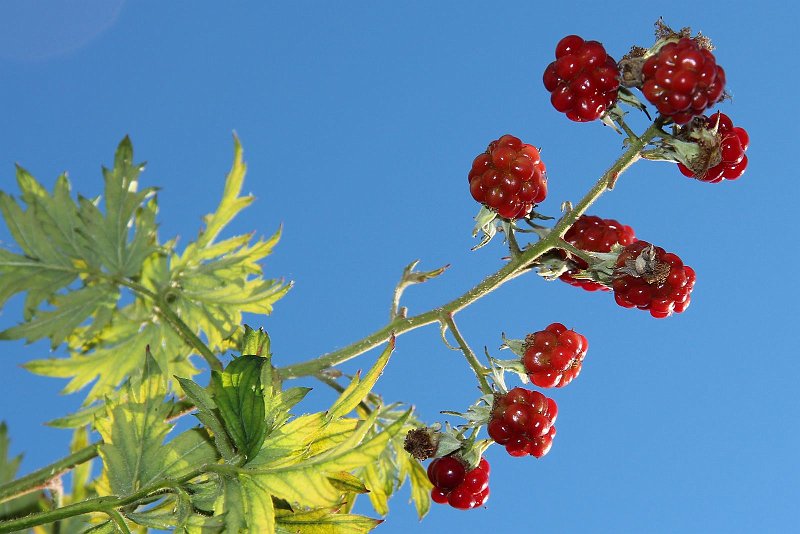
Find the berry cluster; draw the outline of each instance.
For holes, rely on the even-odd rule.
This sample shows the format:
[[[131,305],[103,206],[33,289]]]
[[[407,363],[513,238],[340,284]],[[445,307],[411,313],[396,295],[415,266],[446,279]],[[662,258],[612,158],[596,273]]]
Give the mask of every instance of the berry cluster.
[[[562,387],[570,383],[580,372],[583,360],[588,349],[588,342],[586,338],[573,330],[568,330],[562,323],[553,323],[541,331],[526,336],[522,361],[529,378],[533,384],[543,388]]]
[[[550,450],[556,431],[554,424],[557,417],[557,406],[555,401],[536,391],[515,387],[506,394],[496,394],[487,430],[491,438],[499,444],[504,445],[509,454],[516,457],[529,455],[539,458],[545,455]]]
[[[557,111],[565,113],[569,119],[578,122],[586,122],[598,119],[610,108],[614,105],[618,95],[619,83],[619,71],[615,61],[607,53],[602,44],[596,41],[587,41],[576,35],[570,35],[560,40],[556,47],[555,55],[556,60],[548,65],[543,76],[544,86],[551,95],[551,102]]]
[[[490,465],[483,457],[476,468],[467,470],[463,462],[454,456],[444,456],[433,460],[428,467],[427,472],[428,478],[434,486],[431,492],[431,497],[434,502],[441,504],[447,503],[454,508],[465,510],[482,506],[487,502],[489,495],[489,479]]]
[[[718,151],[714,150],[720,159],[718,163],[706,169],[701,168],[694,170],[681,163],[678,163],[679,170],[685,176],[695,178],[704,182],[717,183],[725,179],[732,180],[739,178],[745,171],[748,163],[745,153],[749,145],[749,137],[746,131],[740,127],[734,127],[731,119],[720,111],[708,117],[703,117],[699,120],[701,129],[715,132],[715,138],[718,142]]]
[[[468,176],[472,197],[506,219],[519,219],[529,214],[534,205],[543,201],[547,194],[547,183],[544,164],[541,160],[539,152],[535,147],[522,143],[520,139],[511,135],[505,135],[489,144],[486,151],[475,158]]]
[[[677,41],[667,42],[653,55],[647,59],[642,67],[642,91],[646,99],[654,104],[662,116],[670,118],[677,124],[685,124],[722,99],[725,86],[725,72],[716,62],[714,55],[707,49],[700,46],[697,41],[686,36]]]
[[[614,244],[628,245],[636,241],[634,231],[630,226],[624,225],[613,219],[605,219],[595,216],[582,215],[570,228],[564,236],[565,240],[581,250],[604,253],[610,252]],[[574,257],[569,260],[575,266],[559,277],[562,281],[589,291],[609,291],[608,287],[598,282],[585,279],[577,279],[572,276],[577,270],[585,270],[588,266],[586,262],[580,258]]]
[[[691,267],[685,266],[679,257],[645,241],[638,241],[627,246],[619,256],[614,273],[613,288],[616,301],[622,307],[648,310],[653,317],[662,318],[670,316],[673,312],[678,313],[683,312],[689,305],[691,292],[695,283],[695,272]]]

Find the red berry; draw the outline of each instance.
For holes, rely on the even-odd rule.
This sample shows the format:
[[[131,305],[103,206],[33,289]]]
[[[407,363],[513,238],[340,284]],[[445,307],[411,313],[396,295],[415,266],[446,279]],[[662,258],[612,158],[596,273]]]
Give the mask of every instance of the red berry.
[[[468,176],[470,191],[474,199],[507,219],[518,219],[526,216],[532,209],[534,205],[542,202],[547,194],[547,182],[544,164],[541,160],[538,149],[528,144],[523,144],[517,137],[505,135],[489,144],[486,151],[475,158]]]
[[[596,216],[582,215],[570,228],[565,235],[564,239],[579,249],[591,252],[609,252],[614,244],[618,243],[624,246],[636,241],[634,230],[630,226],[624,225],[613,219],[602,219]],[[578,279],[572,276],[576,271],[586,269],[588,266],[586,262],[579,258],[570,258],[570,262],[575,266],[559,277],[563,281],[575,286],[580,287],[588,291],[609,291],[608,287],[592,280]]]
[[[571,35],[564,38],[557,44],[555,54],[556,60],[549,64],[543,75],[543,82],[547,91],[551,93],[551,103],[557,111],[565,113],[569,119],[578,122],[586,122],[598,119],[616,102],[619,85],[619,71],[615,62],[606,52],[602,44],[596,41],[585,41],[579,36]]]
[[[679,171],[684,175],[704,182],[717,183],[724,179],[733,180],[739,178],[747,168],[747,158],[745,153],[749,145],[749,136],[743,128],[733,126],[733,121],[726,115],[718,112],[708,117],[702,117],[703,120],[693,121],[687,132],[689,139],[697,138],[702,139],[710,138],[716,142],[705,142],[711,145],[710,149],[718,159],[718,163],[704,170],[695,171],[678,162]],[[709,155],[700,160],[710,159]],[[704,149],[700,143],[700,150]]]
[[[428,477],[435,487],[431,491],[431,497],[434,502],[441,504],[447,503],[455,508],[464,510],[481,506],[487,501],[489,493],[489,477],[490,469],[488,461],[482,458],[476,467],[467,471],[461,460],[451,456],[447,456],[434,459],[428,467]]]
[[[677,41],[666,43],[653,55],[646,60],[642,68],[642,91],[646,99],[655,105],[662,116],[670,118],[677,124],[685,124],[722,99],[725,86],[725,74],[723,69],[717,65],[714,55],[691,38],[685,37]]]
[[[625,248],[618,258],[614,274],[613,288],[616,302],[626,308],[636,307],[650,312],[653,317],[662,318],[684,311],[690,303],[690,295],[695,282],[695,272],[689,267],[684,265],[677,255],[665,252],[661,247],[656,247],[645,241],[638,241]]]
[[[496,394],[495,400],[487,429],[490,437],[497,443],[505,446],[507,452],[512,456],[523,456],[530,455],[540,441],[555,432],[553,425],[557,411],[555,402],[538,392],[517,387],[505,394]]]
[[[542,388],[557,387],[563,387],[572,381],[579,373],[588,348],[588,342],[584,336],[572,330],[567,330],[565,326],[560,323],[553,323],[543,331],[533,333],[526,337],[522,362],[532,383]],[[547,404],[552,400],[542,396],[546,401],[536,408],[540,414],[552,415],[551,424],[554,420],[556,414],[546,414]]]
[[[435,487],[445,490],[451,490],[460,484],[464,480],[465,470],[463,463],[451,456],[444,456],[446,457],[437,458],[432,461],[427,470],[428,477]]]

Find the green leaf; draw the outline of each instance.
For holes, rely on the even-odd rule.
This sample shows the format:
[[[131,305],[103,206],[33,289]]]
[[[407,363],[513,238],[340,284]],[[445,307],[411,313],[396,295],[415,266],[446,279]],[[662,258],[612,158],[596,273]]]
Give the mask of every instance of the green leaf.
[[[240,476],[230,479],[224,477],[224,511],[225,533],[237,534],[243,532],[256,532],[268,534],[275,531],[275,512],[271,495],[267,488],[254,479],[246,476]]]
[[[266,412],[263,387],[261,381],[262,366],[270,364],[266,358],[255,356],[242,356],[232,361],[224,371],[212,373],[213,396],[224,424],[238,451],[247,459],[255,457],[262,445],[268,429],[265,418]]]
[[[269,358],[271,356],[270,349],[270,337],[262,327],[257,330],[253,330],[249,325],[244,325],[244,331],[242,340],[240,346],[240,353],[243,355],[252,355],[265,357]]]
[[[223,422],[220,418],[217,406],[210,394],[203,388],[194,382],[187,379],[176,377],[185,393],[193,402],[197,409],[196,416],[212,434],[217,448],[223,459],[230,460],[236,455],[233,444]]]
[[[338,513],[337,508],[322,508],[295,512],[281,510],[276,510],[276,519],[277,523],[276,534],[362,534],[370,531],[383,521],[358,515]]]
[[[337,419],[351,412],[369,394],[382,373],[395,346],[395,340],[393,336],[388,343],[387,347],[379,357],[374,365],[361,380],[358,373],[327,412],[327,417],[328,421]]]
[[[108,284],[99,284],[92,286],[87,286],[63,295],[57,295],[52,298],[55,309],[51,311],[41,311],[31,320],[27,322],[0,332],[0,340],[27,339],[29,343],[46,337],[51,339],[53,349],[59,345],[84,321],[104,308],[113,308],[116,304],[119,294],[116,287]]]
[[[138,384],[127,384],[126,389],[127,399],[122,403],[109,400],[105,408],[105,417],[98,417],[94,423],[104,442],[99,451],[104,463],[104,472],[110,491],[116,495],[127,495],[158,481],[175,477],[184,471],[216,460],[216,452],[201,431],[191,430],[180,435],[165,445],[164,439],[172,427],[164,421],[170,410],[170,403],[165,403],[166,381],[154,359],[148,353],[144,372]]]
[[[371,438],[364,440],[364,436],[375,422],[376,413],[358,427],[340,444],[334,448],[296,464],[277,467],[262,467],[246,470],[247,474],[255,479],[272,494],[291,503],[296,502],[303,506],[319,507],[330,506],[338,502],[343,492],[330,479],[331,475],[338,480],[338,473],[351,471],[364,466],[378,459],[390,440],[401,428],[406,419],[402,419]]]

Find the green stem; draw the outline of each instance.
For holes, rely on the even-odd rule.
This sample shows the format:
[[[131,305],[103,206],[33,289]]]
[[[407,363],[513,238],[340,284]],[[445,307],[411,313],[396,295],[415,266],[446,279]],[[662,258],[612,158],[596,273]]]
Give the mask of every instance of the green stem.
[[[201,356],[206,360],[212,370],[222,371],[222,365],[220,361],[217,357],[209,348],[170,307],[161,295],[157,294],[138,283],[125,279],[115,279],[116,282],[153,301],[155,313],[174,329],[184,341],[190,346],[196,349]]]
[[[115,509],[105,510],[105,512],[117,526],[123,534],[131,534],[131,533],[124,519],[120,513]]]
[[[486,369],[480,363],[478,359],[460,332],[456,324],[452,313],[443,313],[440,318],[441,322],[449,328],[458,344],[468,363],[474,372],[478,380],[481,391],[485,394],[491,394],[492,390],[485,376]]]
[[[587,263],[591,265],[595,260],[589,253],[583,250],[579,249],[570,243],[562,239],[560,239],[558,243],[557,248],[567,251],[573,255],[578,257],[583,260]]]
[[[95,458],[98,454],[99,443],[95,443],[79,450],[53,463],[16,480],[0,485],[0,503],[7,501],[44,488],[50,480],[63,474],[78,465]]]
[[[557,247],[559,242],[572,224],[608,189],[627,168],[640,158],[639,153],[653,137],[660,133],[661,119],[657,119],[641,136],[632,140],[628,148],[600,178],[576,206],[562,217],[547,236],[525,250],[519,256],[514,257],[499,270],[485,279],[461,296],[435,309],[410,317],[397,317],[382,328],[344,348],[322,355],[314,359],[277,369],[283,379],[289,379],[313,375],[322,370],[349,360],[374,348],[385,342],[393,335],[398,336],[404,333],[439,321],[442,314],[454,314],[468,306],[530,268],[531,263],[550,250]]]
[[[180,477],[170,480],[163,480],[141,489],[125,497],[108,496],[89,499],[59,508],[0,523],[0,534],[22,530],[89,513],[104,513],[113,518],[117,508],[136,503],[161,490],[185,483],[211,470],[211,465],[205,465],[199,468],[190,471]]]

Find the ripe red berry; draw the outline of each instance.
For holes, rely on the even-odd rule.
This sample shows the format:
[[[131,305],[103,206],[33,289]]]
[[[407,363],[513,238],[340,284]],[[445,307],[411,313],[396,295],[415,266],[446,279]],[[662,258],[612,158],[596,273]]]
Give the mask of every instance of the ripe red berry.
[[[473,198],[506,219],[518,219],[526,216],[532,209],[534,205],[543,201],[547,194],[547,183],[544,164],[541,160],[538,149],[511,135],[505,135],[487,145],[487,150],[474,159],[468,178]]]
[[[662,116],[670,118],[677,124],[684,124],[721,100],[725,86],[725,72],[716,62],[714,55],[691,38],[684,37],[677,41],[667,42],[653,55],[646,60],[642,68],[642,91],[646,99],[654,104]]]
[[[555,432],[554,424],[557,413],[557,407],[554,401],[535,391],[517,387],[505,394],[496,395],[487,429],[490,437],[499,444],[504,445],[510,456],[520,456],[531,455],[539,458],[549,451]]]
[[[683,175],[705,182],[716,183],[723,181],[724,179],[733,180],[738,178],[745,172],[748,161],[745,153],[749,145],[749,137],[746,131],[740,127],[734,127],[732,120],[726,115],[718,112],[708,117],[703,117],[697,126],[691,129],[700,128],[715,133],[714,137],[717,142],[710,145],[715,162],[719,157],[719,162],[714,166],[703,165],[697,170],[693,170],[682,163],[678,163],[678,168]],[[694,137],[704,138],[703,132],[689,131],[687,135],[690,139]],[[700,158],[706,160],[710,158]],[[693,125],[697,124],[693,121]]]
[[[572,330],[568,330],[562,323],[552,323],[545,330],[527,335],[524,346],[525,350],[522,360],[524,366],[532,383],[542,388],[557,387],[562,387],[570,383],[580,372],[583,360],[588,349],[588,342],[584,336]],[[553,401],[552,412],[550,407],[544,409],[552,416],[551,423],[554,422],[557,408]]]
[[[673,312],[681,314],[689,305],[691,292],[695,283],[695,272],[691,267],[685,266],[679,257],[645,241],[638,241],[625,248],[618,258],[614,274],[613,288],[616,302],[623,307],[649,310],[652,317],[663,318],[670,316]]]
[[[451,506],[458,509],[468,509],[483,506],[488,499],[489,493],[489,477],[490,469],[488,461],[483,457],[475,468],[467,470],[464,464],[460,459],[450,456],[433,459],[427,470],[428,477],[434,486],[431,492],[431,497],[434,502],[441,504],[447,503]]]
[[[544,87],[551,93],[551,103],[557,111],[565,113],[569,119],[578,122],[592,121],[601,117],[616,102],[619,86],[619,71],[616,63],[606,52],[602,44],[596,41],[587,41],[576,35],[570,35],[562,39],[557,45],[555,53],[556,60],[548,65],[543,76]]]
[[[624,225],[613,219],[604,219],[594,216],[582,215],[570,228],[565,235],[564,239],[579,249],[594,252],[610,252],[613,245],[617,243],[624,246],[636,241],[634,230],[630,226]],[[572,276],[576,271],[586,269],[589,265],[583,260],[577,257],[569,259],[575,266],[560,276],[561,280],[575,286],[580,287],[588,291],[609,291],[608,287],[598,282],[585,279],[577,279]]]

